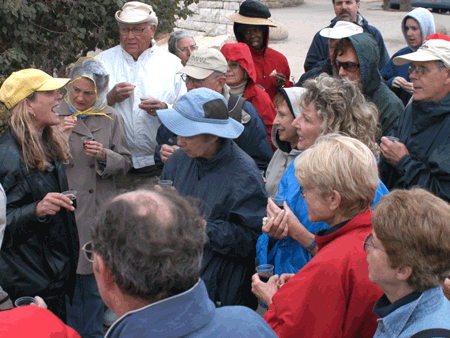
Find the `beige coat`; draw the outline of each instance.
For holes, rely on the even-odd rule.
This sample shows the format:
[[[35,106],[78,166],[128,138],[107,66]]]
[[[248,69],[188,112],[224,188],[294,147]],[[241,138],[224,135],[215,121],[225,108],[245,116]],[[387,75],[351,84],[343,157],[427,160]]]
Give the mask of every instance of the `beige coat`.
[[[116,193],[116,176],[125,174],[131,167],[131,152],[127,140],[122,116],[114,109],[108,106],[101,112],[111,117],[95,115],[90,116],[83,122],[81,118],[77,118],[77,123],[70,136],[69,143],[72,159],[65,166],[69,187],[77,191],[77,207],[75,213],[81,247],[91,240],[90,227],[98,210],[109,197]],[[96,141],[101,143],[106,150],[107,158],[105,166],[92,157],[85,155],[82,139],[83,136],[92,136]],[[86,260],[84,253],[80,250],[77,274],[93,274],[92,263]],[[66,103],[62,100],[60,106],[60,120],[72,114]]]

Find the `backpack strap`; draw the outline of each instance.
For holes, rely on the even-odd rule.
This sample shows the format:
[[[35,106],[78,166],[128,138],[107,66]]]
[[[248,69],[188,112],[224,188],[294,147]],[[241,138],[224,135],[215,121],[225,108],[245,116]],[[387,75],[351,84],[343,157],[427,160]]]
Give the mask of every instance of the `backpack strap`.
[[[242,112],[243,104],[245,103],[246,99],[237,95],[231,93],[228,102],[228,106],[229,116],[238,122],[241,123],[242,117]],[[234,140],[236,144],[240,147],[240,137],[238,137],[238,138]]]
[[[446,329],[440,329],[437,328],[433,329],[429,329],[418,332],[412,336],[410,337],[413,338],[426,338],[445,337],[450,337],[450,330]]]

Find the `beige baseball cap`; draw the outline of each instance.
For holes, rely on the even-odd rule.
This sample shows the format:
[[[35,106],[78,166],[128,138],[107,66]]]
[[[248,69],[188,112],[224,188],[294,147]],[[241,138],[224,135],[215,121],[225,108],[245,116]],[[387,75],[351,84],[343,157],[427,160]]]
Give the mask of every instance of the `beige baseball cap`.
[[[153,10],[152,6],[141,2],[136,1],[132,1],[124,4],[121,10],[117,11],[115,15],[115,19],[120,23],[131,24],[137,24],[149,22],[158,25],[158,19],[155,12]]]
[[[413,62],[438,61],[442,61],[446,67],[450,68],[450,41],[439,39],[435,39],[424,42],[423,45],[415,52],[396,57],[393,61],[395,65],[401,66]]]
[[[70,79],[68,78],[54,78],[41,70],[35,69],[25,69],[13,73],[6,79],[0,89],[0,101],[4,102],[7,108],[10,109],[14,107],[18,103],[32,94],[37,91],[49,91],[58,89],[64,87]]]
[[[338,21],[333,28],[325,28],[320,31],[320,35],[326,38],[333,39],[340,39],[348,37],[357,34],[365,32],[362,27],[356,24],[346,21]]]
[[[206,78],[211,75],[215,70],[222,73],[226,73],[228,65],[225,58],[221,52],[214,48],[200,48],[192,53],[185,67],[180,70],[177,74],[185,74],[193,78],[201,80]]]

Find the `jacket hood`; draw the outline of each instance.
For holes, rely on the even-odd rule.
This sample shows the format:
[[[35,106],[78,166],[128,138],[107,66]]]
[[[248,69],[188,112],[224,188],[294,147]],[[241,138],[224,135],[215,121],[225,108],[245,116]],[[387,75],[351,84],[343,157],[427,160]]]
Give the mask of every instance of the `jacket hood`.
[[[361,78],[361,90],[364,95],[370,95],[381,85],[381,75],[378,68],[379,62],[379,48],[374,38],[369,33],[361,33],[349,37],[350,40],[356,52],[360,66]]]
[[[231,60],[237,62],[240,66],[246,70],[251,80],[256,84],[257,78],[256,70],[254,65],[252,56],[248,45],[240,42],[241,43],[230,43],[226,44],[222,47],[221,51],[227,60]]]
[[[435,23],[434,18],[430,11],[424,8],[416,8],[408,13],[403,19],[401,25],[402,30],[406,43],[413,51],[417,51],[418,47],[413,48],[408,40],[407,36],[406,27],[406,22],[408,18],[412,18],[416,20],[420,27],[422,35],[422,42],[430,35],[435,33]]]
[[[289,88],[281,88],[280,91],[287,103],[290,109],[291,113],[293,113],[295,119],[301,114],[302,110],[301,104],[302,95],[306,92],[306,88],[296,87],[291,87]],[[272,128],[271,136],[274,146],[282,151],[288,153],[292,151],[291,146],[289,142],[283,141],[280,140],[278,134],[278,126],[274,124]]]
[[[239,42],[244,43],[244,30],[247,25],[235,22],[233,26],[234,33],[237,41]],[[263,46],[261,50],[259,51],[264,51],[267,46],[268,46],[269,38],[269,26],[261,25],[259,26],[263,28],[264,32],[263,33]],[[253,53],[259,52],[257,50],[252,47],[249,46],[250,51]]]

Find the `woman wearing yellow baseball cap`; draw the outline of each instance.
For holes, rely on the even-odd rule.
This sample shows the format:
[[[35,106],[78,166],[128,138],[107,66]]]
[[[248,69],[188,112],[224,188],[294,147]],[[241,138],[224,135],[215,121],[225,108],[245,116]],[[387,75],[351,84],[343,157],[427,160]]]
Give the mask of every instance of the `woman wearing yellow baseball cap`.
[[[69,149],[60,132],[54,127],[60,123],[58,114],[55,110],[62,96],[57,90],[64,86],[70,79],[57,79],[37,69],[26,69],[14,73],[5,80],[0,89],[0,99],[10,112],[9,127],[0,140],[0,183],[4,188],[7,199],[6,225],[0,255],[0,283],[13,300],[23,296],[34,296],[38,295],[44,299],[49,309],[65,322],[66,312],[65,296],[73,294],[79,250],[78,237],[71,198],[61,193],[69,189],[62,162],[70,158]]]

